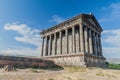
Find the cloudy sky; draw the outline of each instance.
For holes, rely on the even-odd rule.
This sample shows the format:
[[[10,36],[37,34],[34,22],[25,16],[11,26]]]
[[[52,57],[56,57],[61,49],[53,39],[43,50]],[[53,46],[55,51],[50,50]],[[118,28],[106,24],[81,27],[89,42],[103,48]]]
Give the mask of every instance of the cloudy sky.
[[[41,30],[46,29],[65,20],[81,13],[85,13],[87,14],[91,12],[93,13],[102,27],[104,31],[102,33],[102,43],[104,56],[107,58],[120,58],[120,1],[118,0],[0,0],[0,55],[15,55],[34,56],[40,56],[40,47],[41,41],[39,33]]]

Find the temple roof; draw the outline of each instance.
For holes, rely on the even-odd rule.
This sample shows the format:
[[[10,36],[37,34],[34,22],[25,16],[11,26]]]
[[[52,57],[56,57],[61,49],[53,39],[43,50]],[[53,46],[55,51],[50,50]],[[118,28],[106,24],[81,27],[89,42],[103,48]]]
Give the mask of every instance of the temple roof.
[[[101,31],[103,30],[101,26],[100,26],[98,22],[92,13],[88,14],[82,14],[84,13],[80,14],[71,18],[60,23],[56,25],[45,30],[43,30],[39,33],[41,34],[46,33],[44,32],[50,31],[57,28],[70,22],[80,18],[84,19],[91,18],[97,26],[98,27],[102,30]]]

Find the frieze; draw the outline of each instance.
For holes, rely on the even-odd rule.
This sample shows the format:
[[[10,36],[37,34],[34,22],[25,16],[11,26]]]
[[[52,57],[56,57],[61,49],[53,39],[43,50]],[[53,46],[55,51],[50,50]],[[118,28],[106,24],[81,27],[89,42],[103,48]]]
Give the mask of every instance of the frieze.
[[[66,30],[67,28],[71,28],[75,26],[75,25],[79,25],[81,23],[77,21],[73,21],[75,22],[72,22],[64,26],[59,27],[50,31],[44,32],[42,35],[42,37],[51,35],[52,34],[59,32],[63,30]]]
[[[47,29],[48,30],[44,30],[40,33],[43,34],[48,31],[50,31],[56,28],[64,26],[66,24],[68,24],[74,21],[75,21],[80,18],[82,18],[83,15],[84,15],[86,14],[81,14],[79,15],[78,15],[74,17],[63,22],[56,25],[52,27]],[[78,21],[82,21],[80,20],[78,20]]]
[[[79,22],[79,23],[84,22],[88,24],[86,25],[90,25],[89,26],[93,28],[91,29],[96,29],[94,30],[99,31],[99,34],[102,30],[102,28],[98,25],[96,21],[94,20],[96,25],[97,25],[99,26],[95,26],[86,19],[87,18],[89,17],[90,19],[91,15],[81,14],[79,15],[74,17],[63,22],[58,24],[53,27],[46,29],[48,30],[43,30],[41,33],[42,36],[46,36],[50,34],[52,34],[58,31],[68,28],[69,25],[69,27],[73,25],[74,25]],[[94,19],[93,16],[92,19]]]

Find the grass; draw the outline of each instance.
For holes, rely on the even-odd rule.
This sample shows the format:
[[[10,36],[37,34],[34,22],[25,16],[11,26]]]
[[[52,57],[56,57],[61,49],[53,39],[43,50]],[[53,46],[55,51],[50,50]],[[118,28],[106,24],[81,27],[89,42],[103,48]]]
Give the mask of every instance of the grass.
[[[120,70],[120,65],[116,64],[109,64],[108,67],[112,69],[116,69]]]
[[[53,78],[49,78],[48,80],[55,80]]]
[[[73,80],[69,77],[67,77],[68,80]]]
[[[79,80],[85,80],[83,79],[76,79]]]
[[[108,67],[108,68],[112,69],[116,69],[120,70],[120,64],[115,64],[107,62],[106,63]]]
[[[37,70],[30,68],[30,71],[35,73],[39,72]]]
[[[101,72],[96,73],[97,76],[105,76],[105,74]]]
[[[86,68],[82,67],[70,66],[65,66],[64,69],[66,69],[68,71],[72,73],[75,72],[86,72]]]

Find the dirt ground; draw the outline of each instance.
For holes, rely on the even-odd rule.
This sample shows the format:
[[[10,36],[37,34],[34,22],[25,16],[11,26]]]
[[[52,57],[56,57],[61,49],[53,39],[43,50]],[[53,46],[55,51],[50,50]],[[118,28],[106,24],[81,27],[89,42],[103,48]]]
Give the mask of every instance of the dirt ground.
[[[40,69],[34,69],[30,68],[26,69],[16,69],[16,71],[5,72],[4,69],[0,69],[0,80],[120,80],[120,70],[107,69],[95,68],[88,68],[72,67],[63,67],[65,68],[61,70],[59,69],[50,69],[46,70]]]

